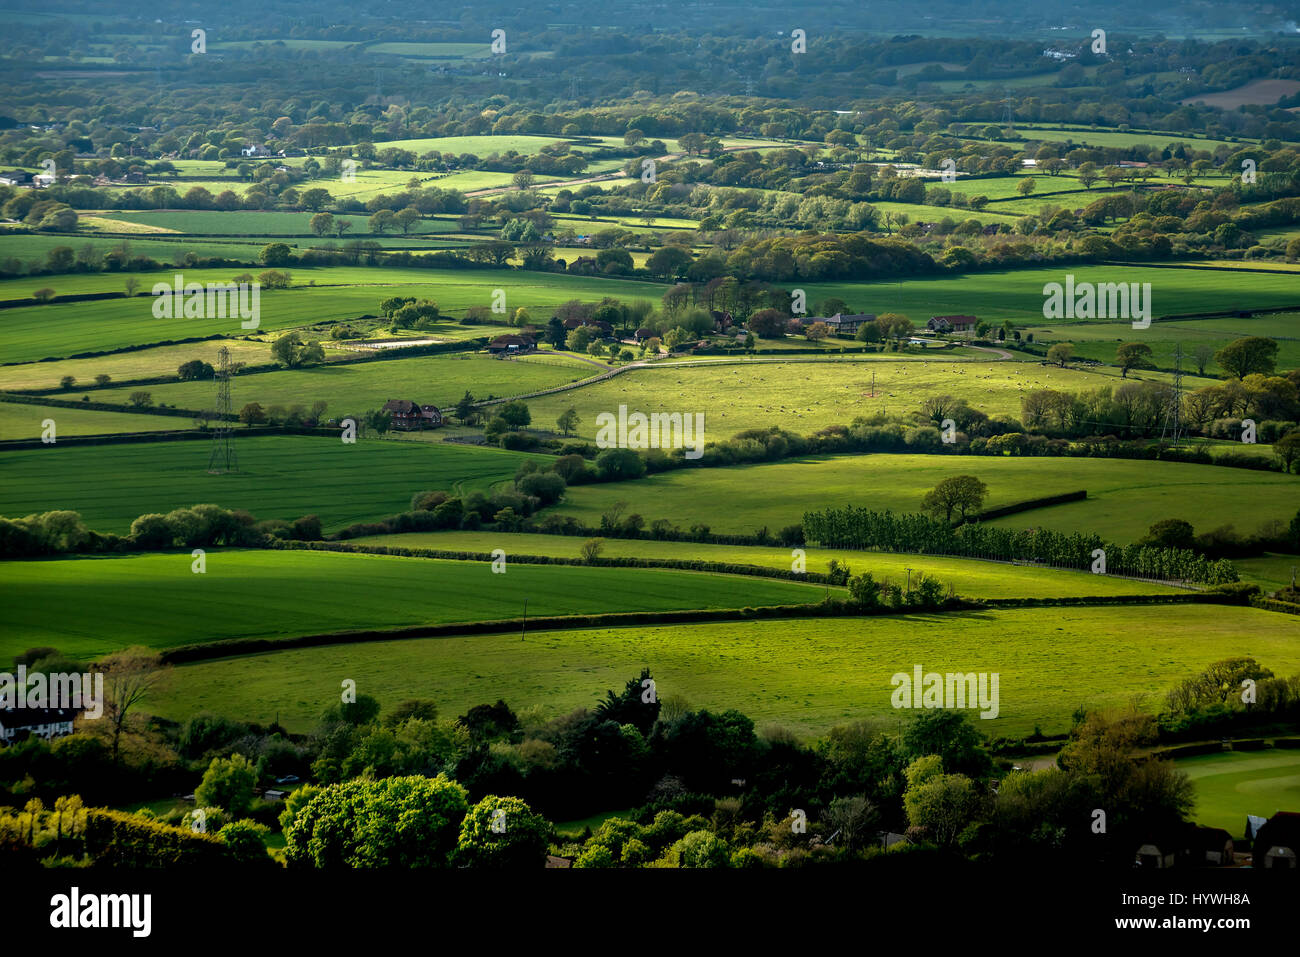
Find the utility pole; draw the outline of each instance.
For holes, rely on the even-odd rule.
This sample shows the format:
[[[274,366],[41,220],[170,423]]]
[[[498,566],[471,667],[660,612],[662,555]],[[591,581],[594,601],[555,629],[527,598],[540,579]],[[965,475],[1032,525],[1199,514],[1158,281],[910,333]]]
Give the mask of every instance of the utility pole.
[[[218,353],[218,366],[214,373],[217,386],[217,396],[215,413],[216,421],[207,472],[214,474],[238,472],[237,460],[233,442],[234,427],[229,418],[232,413],[232,405],[230,391],[230,380],[234,373],[230,360],[229,348],[222,346]]]

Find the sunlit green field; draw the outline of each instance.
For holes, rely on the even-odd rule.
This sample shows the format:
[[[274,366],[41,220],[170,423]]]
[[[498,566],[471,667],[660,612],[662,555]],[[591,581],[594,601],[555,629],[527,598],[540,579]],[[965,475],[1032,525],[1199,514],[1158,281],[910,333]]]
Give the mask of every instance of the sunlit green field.
[[[1026,597],[1061,597],[1179,593],[1180,589],[1070,570],[1039,568],[935,556],[923,556],[807,547],[802,551],[806,571],[825,573],[832,558],[849,567],[854,575],[870,570],[876,579],[902,583],[922,573],[935,577],[958,595],[985,598]],[[586,537],[481,531],[447,531],[364,537],[352,540],[354,544],[485,553],[499,548],[511,555],[555,556],[577,560]],[[794,557],[791,549],[782,547],[736,546],[648,539],[605,539],[599,555],[604,558],[641,558],[665,560],[694,560],[791,570]]]
[[[550,716],[593,705],[607,688],[621,687],[645,665],[651,669],[660,696],[682,696],[697,708],[741,710],[761,726],[774,721],[803,734],[823,733],[833,725],[868,718],[903,719],[906,715],[890,706],[891,675],[921,665],[924,670],[999,673],[999,717],[974,723],[989,736],[1066,731],[1077,707],[1124,707],[1136,698],[1146,709],[1160,707],[1167,689],[1211,662],[1235,654],[1251,655],[1281,674],[1300,671],[1300,618],[1226,606],[1128,606],[1120,608],[1073,608],[1008,610],[954,615],[764,621],[532,632],[521,643],[519,633],[307,648],[178,666],[168,689],[150,698],[145,708],[176,720],[205,710],[269,724],[276,717],[291,730],[305,731],[338,696],[341,680],[349,678],[388,707],[408,698],[434,699],[444,714],[462,714],[471,706],[503,699],[514,707],[538,705]]]
[[[1253,532],[1270,518],[1289,523],[1300,499],[1300,477],[1215,466],[1109,459],[875,454],[864,456],[811,457],[759,465],[667,471],[637,481],[574,487],[556,511],[598,528],[602,514],[620,500],[648,522],[664,517],[685,530],[697,522],[711,526],[715,532],[752,534],[764,526],[771,532],[800,521],[804,512],[832,505],[851,505],[898,512],[918,512],[923,494],[945,477],[967,473],[979,477],[988,486],[987,508],[1086,488],[1088,499],[994,519],[994,524],[1093,533],[1125,543],[1141,539],[1151,524],[1164,518],[1184,518],[1200,531],[1234,522],[1241,532]]]
[[[53,420],[55,427],[55,438],[62,436],[97,435],[127,432],[177,431],[193,429],[192,419],[168,416],[125,413],[0,402],[0,439],[30,439],[39,438],[46,434],[45,421]]]
[[[927,396],[949,394],[992,416],[1021,417],[1021,398],[1027,393],[1040,387],[1073,392],[1119,384],[1117,379],[1078,369],[1064,369],[1035,362],[988,361],[986,352],[976,361],[948,358],[944,352],[928,361],[894,360],[886,353],[864,360],[804,362],[710,362],[663,365],[632,371],[580,389],[528,400],[535,419],[550,422],[568,407],[576,408],[581,418],[578,433],[594,439],[598,413],[615,412],[622,403],[631,411],[704,412],[707,441],[720,441],[744,430],[776,426],[805,436],[829,425],[848,425],[855,417],[881,414],[903,418],[918,410]],[[912,355],[919,359],[926,355],[918,349]]]
[[[539,616],[798,604],[821,601],[823,587],[777,580],[658,569],[579,568],[555,565],[510,565],[504,574],[494,573],[490,562],[462,562],[304,551],[207,550],[205,573],[193,573],[191,552],[0,563],[0,590],[7,612],[0,629],[0,661],[28,647],[50,644],[69,654],[91,656],[134,644],[160,649],[240,637],[279,637],[460,622],[521,618],[527,597],[529,616]]]
[[[491,307],[496,289],[504,290],[507,310],[521,306],[543,310],[574,298],[597,300],[608,295],[624,299],[660,297],[663,287],[656,284],[522,271],[482,270],[472,271],[341,268],[291,269],[295,288],[261,292],[259,333],[322,322],[378,314],[382,299],[400,295],[434,299],[446,315],[460,316],[470,306]],[[0,316],[0,362],[19,362],[220,334],[245,334],[239,318],[154,318],[152,298],[141,296],[84,303],[62,303],[6,309]],[[124,275],[43,276],[40,283],[0,281],[0,298],[26,298],[43,285],[62,295],[123,290]],[[227,282],[246,269],[196,270],[181,270],[185,282]],[[147,292],[158,282],[173,283],[176,269],[139,275],[141,292]]]
[[[547,354],[504,360],[476,354],[472,355],[429,356],[351,364],[335,364],[237,377],[231,388],[240,405],[253,401],[264,405],[327,402],[332,417],[381,407],[388,399],[405,398],[449,408],[468,391],[480,398],[515,394],[550,387],[588,377],[601,370],[576,358]],[[212,407],[215,386],[210,380],[147,387],[156,401],[192,410]],[[133,388],[99,390],[94,397],[103,401],[125,403]],[[553,427],[553,422],[538,421],[539,427]]]
[[[1223,828],[1237,838],[1244,837],[1247,814],[1268,818],[1278,811],[1300,811],[1300,750],[1276,749],[1263,751],[1236,751],[1176,759],[1175,766],[1191,778],[1195,786],[1196,805],[1191,817],[1199,824]]]
[[[483,489],[512,478],[520,462],[532,456],[495,449],[436,443],[360,440],[349,446],[330,436],[235,436],[239,473],[211,475],[207,472],[210,448],[205,441],[145,442],[93,447],[51,447],[34,450],[0,452],[5,481],[0,484],[0,515],[18,516],[55,509],[78,510],[92,530],[125,534],[138,515],[207,503],[249,511],[260,519],[291,519],[317,513],[328,530],[409,510],[412,494],[425,489]]]

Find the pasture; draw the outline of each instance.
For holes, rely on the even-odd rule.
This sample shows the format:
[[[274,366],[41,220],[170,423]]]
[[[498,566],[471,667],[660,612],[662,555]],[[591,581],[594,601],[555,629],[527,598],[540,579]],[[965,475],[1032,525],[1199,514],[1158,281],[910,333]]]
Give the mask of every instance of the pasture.
[[[408,398],[420,403],[440,405],[445,413],[469,390],[479,399],[542,389],[588,377],[601,371],[589,363],[563,355],[541,354],[505,360],[478,354],[427,356],[347,364],[332,364],[236,377],[231,386],[237,409],[248,402],[289,405],[320,400],[329,403],[330,418],[379,408],[389,399]],[[188,409],[212,408],[216,389],[212,380],[148,386],[155,400]],[[133,388],[98,390],[94,397],[103,401],[125,403]],[[554,422],[537,421],[538,427],[549,428]]]
[[[909,714],[891,707],[891,676],[920,664],[926,671],[999,673],[999,717],[973,723],[990,736],[1067,731],[1076,707],[1123,707],[1136,698],[1147,708],[1159,707],[1168,688],[1223,656],[1248,653],[1281,674],[1300,671],[1300,619],[1251,609],[1220,606],[1129,606],[1121,608],[1028,609],[856,619],[804,619],[532,632],[522,643],[518,633],[327,646],[237,657],[175,667],[169,687],[152,695],[144,709],[179,721],[203,710],[267,724],[276,718],[292,731],[308,731],[324,709],[337,700],[341,680],[349,677],[388,708],[407,698],[433,699],[448,716],[500,698],[515,707],[539,704],[551,717],[595,704],[607,688],[620,688],[645,665],[652,670],[660,696],[681,696],[697,709],[740,709],[758,724],[779,723],[802,735],[821,735],[834,725],[872,718],[901,723]]]
[[[31,439],[43,437],[45,420],[54,420],[57,437],[110,434],[128,432],[172,431],[189,430],[194,426],[189,418],[78,409],[61,407],[0,402],[0,439]]]
[[[0,515],[17,516],[58,508],[79,511],[90,529],[125,534],[137,516],[205,503],[250,511],[259,519],[291,519],[318,513],[327,531],[409,510],[412,493],[427,489],[483,490],[512,478],[520,462],[532,456],[495,449],[436,443],[361,440],[348,446],[336,438],[308,436],[235,436],[239,473],[213,475],[206,472],[211,444],[205,441],[144,442],[92,447],[54,446],[39,449],[0,452],[6,481],[0,485]]]
[[[960,596],[984,598],[1030,597],[1034,598],[1178,593],[1181,589],[1064,569],[1039,568],[936,556],[926,556],[807,547],[805,551],[806,571],[825,573],[832,558],[849,567],[854,575],[869,570],[878,581],[906,582],[910,573],[934,576]],[[351,540],[356,544],[488,553],[498,547],[509,557],[518,554],[578,559],[585,537],[538,534],[477,531],[448,531],[372,536]],[[607,538],[599,555],[604,558],[637,558],[667,560],[691,560],[748,565],[785,570],[792,569],[792,550],[784,547],[739,546],[657,540]]]
[[[912,359],[897,359],[892,352],[863,359],[852,357],[802,361],[700,360],[642,367],[579,389],[528,400],[535,421],[550,423],[568,407],[576,408],[581,418],[577,431],[588,438],[596,436],[596,415],[626,405],[630,411],[704,412],[708,441],[720,441],[745,430],[775,426],[806,435],[830,425],[848,425],[855,417],[876,415],[909,416],[932,394],[949,394],[992,416],[1021,416],[1021,396],[1040,387],[1074,392],[1116,384],[1117,380],[1084,370],[1010,361],[987,361],[987,352],[972,361],[936,354],[928,361],[919,349]]]
[[[985,508],[1081,489],[1087,489],[1088,499],[997,518],[992,524],[1091,533],[1122,542],[1137,541],[1156,520],[1184,517],[1200,531],[1234,522],[1241,532],[1252,532],[1270,518],[1287,523],[1295,513],[1300,477],[1216,466],[1112,459],[877,454],[858,456],[813,456],[767,464],[701,469],[679,469],[634,481],[574,487],[555,511],[597,528],[602,514],[621,500],[648,522],[664,517],[685,530],[695,523],[709,524],[714,532],[752,534],[764,526],[771,532],[800,521],[804,512],[835,504],[916,513],[924,493],[944,478],[967,473],[979,477],[989,487]]]
[[[71,655],[91,657],[135,643],[157,649],[243,637],[279,637],[436,624],[521,618],[528,598],[528,616],[538,616],[799,604],[821,601],[823,587],[776,580],[659,569],[576,568],[571,566],[513,565],[503,575],[492,572],[491,562],[463,562],[305,551],[207,550],[205,574],[193,574],[189,549],[173,553],[0,563],[0,593],[9,612],[0,626],[0,661],[28,647],[49,644]]]

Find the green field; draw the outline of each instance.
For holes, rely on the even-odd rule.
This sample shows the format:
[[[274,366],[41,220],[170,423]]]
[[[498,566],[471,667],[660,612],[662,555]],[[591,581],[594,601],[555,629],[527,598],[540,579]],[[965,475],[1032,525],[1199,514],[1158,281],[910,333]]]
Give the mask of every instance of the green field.
[[[1064,369],[1035,362],[988,361],[986,352],[973,361],[939,353],[929,360],[919,349],[913,359],[896,360],[893,353],[824,361],[788,361],[708,360],[665,364],[639,369],[576,390],[528,400],[535,421],[550,422],[569,407],[576,407],[581,419],[576,431],[589,439],[596,436],[598,414],[626,405],[629,411],[704,412],[707,441],[721,441],[742,431],[776,425],[804,436],[830,425],[848,425],[855,417],[875,415],[910,416],[928,396],[947,393],[992,416],[1021,417],[1021,396],[1039,387],[1080,392],[1118,383],[1118,379],[1079,369]],[[1187,387],[1200,387],[1196,379],[1188,379]]]
[[[873,283],[805,283],[810,303],[832,295],[842,298],[857,311],[904,313],[920,326],[932,315],[970,314],[997,324],[1008,318],[1019,324],[1041,324],[1043,317],[1043,286],[1049,282],[1064,283],[1066,274],[1074,273],[1076,282],[1151,282],[1154,317],[1234,310],[1279,308],[1300,303],[1300,276],[1252,274],[1248,282],[1234,281],[1218,271],[1081,264],[998,272],[983,272],[949,278]]]
[[[1176,759],[1175,766],[1191,778],[1195,786],[1196,802],[1192,817],[1200,824],[1225,829],[1236,838],[1244,837],[1247,815],[1270,817],[1278,811],[1300,811],[1300,750],[1235,751]]]
[[[878,580],[906,581],[910,572],[935,576],[959,595],[984,598],[1027,597],[1056,597],[1177,593],[1181,589],[1070,570],[1039,568],[953,558],[815,548],[806,548],[804,558],[808,572],[826,572],[831,558],[848,565],[854,574],[870,570]],[[578,559],[585,537],[476,531],[427,532],[365,537],[351,540],[357,544],[489,553],[497,547],[510,554],[550,556]],[[642,558],[666,560],[695,560],[791,570],[792,550],[781,547],[735,546],[688,542],[608,538],[600,554],[605,558]]]
[[[1078,706],[1121,707],[1138,697],[1147,708],[1161,705],[1165,691],[1179,680],[1230,654],[1252,655],[1281,674],[1300,671],[1300,618],[1225,606],[1130,606],[1121,608],[1022,609],[951,615],[739,622],[531,633],[523,643],[517,633],[316,647],[177,666],[170,688],[148,701],[145,709],[177,720],[205,710],[268,724],[276,717],[291,730],[305,731],[337,695],[345,677],[389,707],[406,698],[435,699],[444,714],[461,714],[470,706],[503,698],[511,706],[540,705],[551,716],[594,705],[606,688],[620,687],[643,666],[651,667],[660,696],[681,695],[697,708],[741,710],[759,725],[776,721],[806,735],[821,733],[834,725],[870,717],[904,719],[890,704],[890,676],[920,663],[926,671],[998,672],[1000,676],[1000,716],[974,723],[988,735],[1066,731]]]
[[[153,210],[138,212],[105,212],[105,216],[114,219],[172,230],[188,234],[245,236],[314,236],[309,223],[315,214],[310,212],[185,210]],[[454,232],[459,226],[452,217],[422,218],[412,225],[410,234]],[[346,242],[360,235],[369,235],[368,215],[335,215],[335,219],[351,222],[351,228],[342,239],[332,236],[337,242]]]
[[[479,355],[428,356],[359,363],[326,365],[237,377],[231,387],[239,407],[254,400],[264,406],[326,401],[331,418],[381,407],[387,399],[408,398],[423,404],[432,403],[447,409],[470,390],[478,399],[543,389],[589,377],[601,370],[586,362],[563,355],[541,354],[506,360]],[[190,410],[213,407],[214,386],[211,380],[148,386],[154,400]],[[133,388],[98,390],[93,397],[102,401],[125,403]],[[538,420],[539,427],[551,427],[553,422]]]
[[[554,565],[513,565],[503,574],[493,573],[490,562],[461,562],[321,552],[209,550],[204,575],[192,572],[190,551],[122,557],[0,563],[0,593],[9,612],[0,628],[0,661],[28,647],[50,644],[69,654],[91,656],[135,643],[158,649],[231,638],[293,636],[364,629],[520,618],[527,597],[529,616],[538,616],[796,604],[820,601],[825,591],[819,586],[757,578],[654,569],[578,568]]]
[[[317,513],[327,530],[408,510],[412,493],[427,489],[483,489],[512,477],[520,462],[531,456],[494,449],[436,443],[360,440],[351,446],[329,437],[276,436],[237,436],[238,474],[208,475],[209,443],[202,441],[135,443],[95,447],[52,447],[35,450],[0,452],[0,464],[7,480],[0,485],[0,515],[17,516],[58,508],[78,511],[93,530],[125,534],[137,516],[205,503],[248,510],[260,519],[291,519]]]
[[[43,422],[48,419],[54,419],[56,443],[59,437],[87,435],[102,435],[129,432],[178,431],[193,429],[192,419],[169,416],[112,412],[48,406],[0,402],[0,440],[40,438],[44,432]]]
[[[664,287],[655,284],[522,271],[492,270],[472,271],[342,268],[292,269],[295,288],[261,293],[259,332],[378,314],[380,300],[397,295],[432,298],[446,314],[461,315],[468,306],[491,306],[495,288],[505,290],[507,309],[523,306],[543,310],[574,298],[597,300],[605,296],[659,299]],[[148,295],[83,303],[62,303],[6,309],[0,316],[0,362],[21,362],[220,334],[242,334],[240,319],[198,318],[157,319],[152,312],[153,301]],[[41,277],[40,283],[9,281],[0,283],[0,298],[29,298],[33,290],[46,285],[60,295],[123,290],[124,275],[101,275]],[[184,282],[228,282],[243,269],[184,270]],[[147,292],[156,282],[174,283],[174,271],[140,274],[141,290]]]
[[[800,521],[805,511],[835,504],[901,512],[918,512],[922,495],[944,477],[973,473],[988,485],[987,508],[1086,488],[1088,499],[999,518],[993,524],[1093,533],[1126,543],[1141,538],[1153,522],[1170,517],[1186,518],[1200,531],[1235,522],[1239,531],[1252,532],[1270,518],[1287,523],[1295,513],[1300,477],[1222,467],[1164,462],[1105,459],[877,454],[861,456],[814,456],[769,464],[669,471],[635,481],[575,487],[556,511],[598,528],[601,516],[614,502],[625,501],[648,522],[664,517],[685,530],[695,523],[710,525],[715,533],[753,533],[765,525],[771,533]]]
[[[1153,323],[1148,330],[1135,331],[1125,322],[1041,322],[1025,327],[1041,343],[1070,342],[1075,345],[1075,357],[1114,363],[1116,349],[1121,342],[1134,341],[1138,335],[1153,348],[1155,359],[1161,367],[1173,366],[1175,346],[1182,345],[1184,369],[1195,371],[1194,352],[1198,346],[1207,346],[1217,351],[1236,339],[1251,336],[1262,336],[1274,339],[1279,347],[1277,355],[1278,368],[1284,370],[1300,366],[1300,312],[1283,312],[1258,315],[1249,318],[1223,317]],[[1221,370],[1212,359],[1206,367],[1207,374],[1218,374]]]
[[[89,358],[27,363],[0,367],[0,388],[9,391],[56,388],[65,375],[72,375],[83,389],[92,385],[96,375],[105,374],[118,381],[175,374],[180,364],[197,359],[216,366],[219,350],[224,347],[229,350],[231,361],[252,364],[265,364],[272,361],[269,344],[245,339],[223,339],[152,348]],[[79,398],[79,394],[68,393],[61,396]],[[103,393],[92,393],[97,399]]]

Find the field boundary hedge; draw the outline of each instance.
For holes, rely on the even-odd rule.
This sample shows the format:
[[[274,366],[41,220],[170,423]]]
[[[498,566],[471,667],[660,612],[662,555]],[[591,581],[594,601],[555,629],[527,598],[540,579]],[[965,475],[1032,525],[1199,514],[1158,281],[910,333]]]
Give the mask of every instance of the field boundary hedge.
[[[192,429],[184,431],[165,431],[73,436],[59,438],[55,444],[59,446],[67,445],[90,446],[163,441],[161,442],[211,440],[213,432],[204,430]],[[330,428],[293,428],[286,426],[260,426],[238,429],[238,436],[281,435],[292,435],[338,437],[338,430]],[[0,441],[0,451],[47,448],[47,444],[38,439],[9,439]]]
[[[100,808],[89,808],[87,812],[84,836],[85,849],[96,865],[114,867],[221,866],[233,863],[228,845],[216,836],[147,820],[124,812]]]
[[[829,575],[817,572],[798,573],[779,568],[697,560],[624,557],[597,558],[590,562],[580,558],[524,554],[507,554],[507,563],[601,567],[659,568],[725,574],[733,574],[819,584],[831,584]],[[411,547],[283,540],[270,545],[272,549],[324,551],[389,555],[394,556],[491,563],[494,559],[492,553]]]
[[[978,514],[973,521],[986,521],[1005,516],[1031,510],[1069,502],[1087,500],[1087,490],[1079,490],[1060,494],[1031,499],[984,511]]]
[[[510,632],[527,626],[538,631],[642,625],[657,626],[673,624],[784,618],[859,617],[875,614],[894,614],[894,609],[866,610],[843,603],[832,602],[815,604],[599,614],[519,618],[414,626],[396,629],[351,631],[276,638],[236,638],[180,646],[160,652],[161,661],[171,664],[185,663],[301,647],[426,638],[460,637]]]
[[[1300,615],[1300,604],[1258,596],[1250,598],[1250,605],[1263,610],[1294,615]]]

